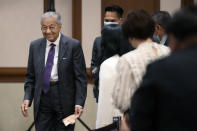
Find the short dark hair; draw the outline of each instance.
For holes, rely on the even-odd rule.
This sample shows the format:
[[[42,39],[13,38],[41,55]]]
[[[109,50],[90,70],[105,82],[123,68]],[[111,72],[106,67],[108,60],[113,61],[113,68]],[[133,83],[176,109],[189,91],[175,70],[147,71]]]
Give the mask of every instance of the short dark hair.
[[[116,54],[119,54],[120,56],[120,45],[122,38],[121,26],[118,24],[111,24],[104,26],[101,32],[102,36],[101,34],[101,47],[102,57],[103,61],[112,56]]]
[[[167,33],[170,33],[174,35],[177,39],[181,41],[190,36],[197,35],[197,5],[193,5],[195,6],[191,6],[187,8],[182,9],[176,12],[173,17],[171,21],[167,27]]]
[[[124,12],[122,8],[120,6],[116,5],[109,5],[111,6],[107,6],[105,9],[105,14],[107,11],[112,12],[116,12],[119,18],[122,18]]]
[[[142,39],[144,40],[150,37],[151,38],[152,38],[155,28],[155,23],[151,17],[149,13],[142,9],[139,10],[131,11],[128,15],[122,26],[123,34],[126,38],[133,38]]]
[[[167,27],[167,26],[169,23],[171,19],[171,18],[170,14],[166,11],[158,11],[152,14],[153,21],[154,19],[155,23],[161,25],[165,30]]]

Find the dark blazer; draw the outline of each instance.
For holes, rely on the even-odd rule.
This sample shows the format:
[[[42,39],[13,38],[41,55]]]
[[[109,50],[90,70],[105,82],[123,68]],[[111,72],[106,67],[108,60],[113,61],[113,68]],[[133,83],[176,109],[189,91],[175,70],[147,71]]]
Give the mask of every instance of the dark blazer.
[[[134,131],[197,131],[197,127],[196,123],[197,119],[197,70],[197,44],[187,48],[183,50],[177,51],[171,54],[170,56],[156,62],[155,62],[147,67],[147,71],[144,77],[141,85],[135,93],[132,99],[131,110],[131,130]]]
[[[99,68],[102,60],[101,56],[102,58],[102,51],[101,42],[102,38],[101,37],[97,37],[94,42],[92,52],[91,67],[91,69],[92,73],[94,69],[97,68],[99,72]],[[134,49],[131,45],[127,39],[123,38],[121,42],[120,50],[120,54],[122,55]],[[93,77],[96,82],[97,79],[97,82],[94,84],[98,85],[98,75],[100,73],[97,73],[93,75]]]
[[[91,72],[92,72],[95,85],[98,86],[99,69],[101,57],[101,37],[97,37],[94,41],[92,52],[91,65]],[[96,68],[97,71],[94,73],[93,73]]]
[[[61,103],[65,116],[67,116],[74,113],[74,109],[75,105],[79,105],[84,106],[85,101],[86,97],[87,87],[87,82],[86,67],[83,52],[79,41],[65,36],[62,33],[60,40],[59,46],[58,63],[58,71],[59,87]],[[25,95],[24,99],[27,99],[32,101],[34,98],[34,119],[36,119],[38,112],[40,99],[42,88],[43,74],[45,63],[46,38],[42,38],[37,40],[36,40],[31,43],[29,51],[29,55],[27,71],[25,82]]]
[[[100,66],[103,60],[102,47],[101,43],[102,39],[102,37],[97,37],[94,41],[92,52],[91,66],[91,70],[94,82],[94,84],[96,88],[93,89],[94,96],[98,102],[99,90],[99,76]],[[121,42],[120,51],[120,55],[122,55],[134,49],[126,38],[123,38]],[[96,68],[96,72],[95,70]]]
[[[91,70],[94,82],[94,84],[96,88],[93,89],[93,91],[94,95],[98,102],[99,91],[98,89],[99,87],[99,74],[101,62],[103,61],[102,54],[102,44],[101,46],[102,37],[97,37],[94,41],[92,52],[91,66]],[[120,50],[120,54],[122,55],[134,49],[126,38],[123,38],[121,42]]]

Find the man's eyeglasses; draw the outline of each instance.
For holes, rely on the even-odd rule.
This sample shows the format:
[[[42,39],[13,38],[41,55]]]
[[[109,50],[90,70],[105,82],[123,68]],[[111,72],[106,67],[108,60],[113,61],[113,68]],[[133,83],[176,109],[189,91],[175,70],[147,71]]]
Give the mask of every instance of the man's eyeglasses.
[[[41,26],[41,30],[46,31],[48,29],[52,31],[58,26],[56,25],[46,26],[42,25],[44,26]]]

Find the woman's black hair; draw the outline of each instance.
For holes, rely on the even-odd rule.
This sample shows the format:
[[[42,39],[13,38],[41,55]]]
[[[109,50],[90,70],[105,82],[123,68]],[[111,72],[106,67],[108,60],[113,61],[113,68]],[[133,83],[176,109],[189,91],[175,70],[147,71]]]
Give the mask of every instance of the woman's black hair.
[[[102,36],[101,37],[101,50],[102,58],[101,63],[108,58],[116,54],[121,55],[120,52],[121,41],[123,37],[122,34],[121,30],[121,26],[117,24],[112,24],[104,26],[101,32]]]

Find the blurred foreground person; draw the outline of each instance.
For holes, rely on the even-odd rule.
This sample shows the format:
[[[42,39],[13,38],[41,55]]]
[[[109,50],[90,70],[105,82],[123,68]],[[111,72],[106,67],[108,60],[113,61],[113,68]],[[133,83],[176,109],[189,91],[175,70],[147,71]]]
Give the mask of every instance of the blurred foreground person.
[[[169,52],[169,48],[163,45],[158,44],[152,41],[152,37],[154,32],[155,24],[151,17],[146,11],[142,10],[137,10],[129,13],[126,20],[125,21],[122,26],[123,28],[123,33],[125,37],[129,40],[132,45],[136,49],[122,56],[119,61],[117,65],[118,77],[117,77],[115,86],[113,94],[114,105],[123,113],[125,114],[126,121],[129,126],[128,116],[130,108],[130,101],[133,94],[137,88],[138,88],[144,74],[145,73],[146,65],[155,60],[162,57],[166,56]]]
[[[197,34],[197,5],[192,7],[186,8],[176,12],[167,28],[170,38],[170,46],[173,53],[169,56],[163,59],[157,61],[147,67],[147,71],[143,79],[143,82],[134,95],[131,106],[131,130],[134,131],[197,131],[196,120],[197,122],[197,79],[196,81],[197,75]]]

